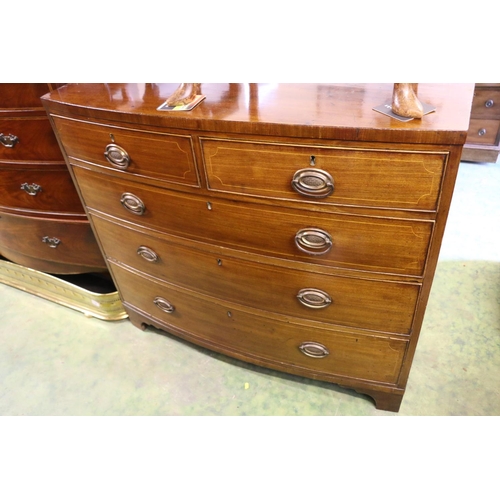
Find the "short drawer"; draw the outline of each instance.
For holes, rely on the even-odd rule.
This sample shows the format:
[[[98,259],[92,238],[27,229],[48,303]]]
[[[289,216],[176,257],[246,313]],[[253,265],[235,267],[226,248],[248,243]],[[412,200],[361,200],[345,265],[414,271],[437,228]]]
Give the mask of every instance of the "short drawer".
[[[209,139],[201,139],[206,175],[209,189],[222,192],[307,202],[391,208],[426,210],[435,210],[447,157],[446,153],[414,152],[387,150],[372,150],[325,147],[295,146]]]
[[[74,171],[86,205],[90,208],[134,223],[175,235],[241,250],[282,258],[352,269],[420,276],[423,272],[433,225],[430,221],[412,220],[324,213],[313,213],[247,203],[227,201],[217,199],[210,201],[204,197],[153,188],[142,184],[127,182],[75,166]]]
[[[476,87],[472,104],[471,115],[473,118],[500,119],[500,88],[492,89],[481,89]]]
[[[500,119],[498,120],[475,119],[471,119],[467,137],[467,143],[474,143],[486,145],[497,145],[499,140]]]
[[[43,272],[54,273],[75,273],[88,272],[106,269],[106,265],[87,219],[82,216],[82,220],[66,220],[46,219],[8,214],[0,214],[0,254],[18,264],[27,266]],[[35,265],[30,264],[30,259],[34,259]]]
[[[162,284],[126,270],[120,266],[112,264],[111,269],[125,305],[130,304],[163,325],[165,329],[214,350],[257,363],[270,363],[275,368],[287,371],[296,367],[313,372],[336,376],[370,380],[393,384],[397,382],[407,344],[406,340],[384,336],[341,332],[333,328],[326,328],[313,324],[287,322],[252,313],[245,309],[229,303],[214,301],[178,288]]]
[[[53,116],[53,120],[66,153],[71,158],[82,160],[103,167],[129,173],[136,177],[152,180],[159,180],[167,183],[199,187],[200,184],[195,162],[191,138],[187,136],[163,133],[145,132],[138,130],[91,123]]]
[[[0,184],[0,206],[40,212],[59,212],[84,214],[84,210],[69,173],[65,165],[48,164],[44,165],[36,164],[17,166],[0,163],[0,175],[2,180]]]
[[[6,120],[0,120],[0,132],[3,136],[0,140],[0,161],[4,160],[25,161],[64,161],[59,146],[47,117],[32,117],[30,118],[13,118]]]
[[[410,334],[413,317],[420,286],[414,284],[350,278],[323,273],[295,270],[280,266],[267,265],[242,258],[224,255],[213,246],[213,251],[200,251],[173,243],[167,238],[162,238],[115,223],[94,215],[91,218],[107,257],[124,263],[140,271],[177,285],[186,287],[204,294],[271,312],[340,325],[394,333]]]

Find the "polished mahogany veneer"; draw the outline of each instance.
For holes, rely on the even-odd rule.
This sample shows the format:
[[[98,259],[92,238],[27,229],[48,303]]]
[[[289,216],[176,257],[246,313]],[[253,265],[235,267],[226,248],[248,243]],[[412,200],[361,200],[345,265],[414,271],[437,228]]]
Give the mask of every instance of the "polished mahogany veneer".
[[[435,270],[462,149],[468,129],[473,85],[418,85],[418,98],[437,110],[421,119],[404,123],[372,110],[391,101],[393,84],[201,84],[206,99],[191,111],[157,111],[175,90],[178,84],[73,84],[56,89],[42,99],[101,248],[131,321],[142,329],[148,324],[217,351],[249,362],[303,376],[333,382],[373,397],[379,409],[397,411],[402,401]]]
[[[58,143],[40,100],[41,96],[62,84],[0,84],[0,254],[14,263],[47,273],[62,274],[71,274],[106,271],[106,266],[75,187],[67,168]]]

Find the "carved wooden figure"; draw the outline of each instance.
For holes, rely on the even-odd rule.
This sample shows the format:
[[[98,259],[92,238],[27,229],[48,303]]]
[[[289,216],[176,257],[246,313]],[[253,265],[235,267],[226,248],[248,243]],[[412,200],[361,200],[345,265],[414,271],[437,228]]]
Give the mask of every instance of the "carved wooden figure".
[[[195,98],[195,97],[201,93],[201,83],[181,83],[171,96],[166,101],[168,106],[175,106],[186,105],[192,102]]]
[[[410,118],[422,118],[424,113],[423,111],[423,107],[417,96],[417,90],[418,84],[404,83],[395,83],[393,88],[392,107],[392,111],[399,116]]]

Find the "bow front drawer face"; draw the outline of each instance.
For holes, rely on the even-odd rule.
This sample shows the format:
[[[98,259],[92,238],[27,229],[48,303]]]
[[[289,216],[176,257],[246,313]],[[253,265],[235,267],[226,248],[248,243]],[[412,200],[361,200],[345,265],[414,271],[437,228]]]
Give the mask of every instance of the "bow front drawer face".
[[[64,165],[24,165],[22,169],[12,167],[4,168],[0,163],[0,174],[2,181],[0,185],[0,205],[20,209],[26,209],[38,212],[52,212],[84,214],[84,210],[73,183]]]
[[[407,341],[397,338],[358,334],[342,333],[332,328],[327,330],[316,325],[275,320],[250,312],[245,308],[219,301],[212,301],[206,297],[189,294],[186,290],[149,280],[136,273],[132,273],[113,263],[111,267],[121,284],[121,293],[126,304],[131,304],[175,332],[182,332],[191,339],[208,347],[215,345],[228,354],[239,353],[252,361],[264,360],[272,365],[297,366],[312,373],[329,373],[332,378],[337,376],[358,378],[395,384],[398,378],[401,362],[407,348]],[[310,344],[310,354],[321,353],[317,357],[308,355],[299,348],[305,344]],[[164,310],[161,304],[169,304],[168,310]]]
[[[122,226],[117,230],[117,225],[94,214],[92,220],[97,230],[106,255],[110,259],[124,263],[147,274],[180,286],[184,286],[204,294],[271,312],[340,325],[394,333],[410,334],[414,310],[420,287],[415,284],[348,278],[327,273],[294,270],[285,267],[265,265],[223,254],[214,247],[210,251],[200,250],[174,244],[170,240]]]
[[[190,136],[142,131],[133,129],[86,123],[54,116],[53,120],[59,135],[63,142],[65,151],[69,158],[87,162],[100,167],[128,173],[147,182],[154,181],[155,185],[162,182],[172,186],[179,185],[199,187],[200,183],[193,154],[192,141]]]
[[[346,268],[407,275],[422,275],[433,225],[433,222],[373,217],[307,213],[286,209],[220,200],[208,202],[202,197],[185,195],[116,179],[112,180],[89,170],[75,167],[74,171],[87,206],[92,209],[138,224],[166,232],[174,235],[266,255]],[[124,195],[133,200],[134,204],[127,209],[122,203]],[[142,210],[133,210],[139,206]]]
[[[215,191],[316,203],[434,211],[437,207],[438,196],[447,159],[447,153],[364,149],[359,148],[298,146],[218,140],[203,138],[201,142],[204,156],[204,162],[209,189]]]
[[[33,261],[37,264],[36,269],[42,272],[68,274],[102,271],[104,265],[102,255],[87,219],[82,216],[80,221],[61,220],[5,214],[0,217],[0,244],[3,256],[19,264],[34,268]]]
[[[63,159],[59,146],[55,137],[49,121],[45,117],[29,118],[12,118],[8,120],[0,120],[0,134],[4,135],[0,139],[0,161],[4,160],[15,161],[40,161],[41,158],[45,161],[62,161]]]

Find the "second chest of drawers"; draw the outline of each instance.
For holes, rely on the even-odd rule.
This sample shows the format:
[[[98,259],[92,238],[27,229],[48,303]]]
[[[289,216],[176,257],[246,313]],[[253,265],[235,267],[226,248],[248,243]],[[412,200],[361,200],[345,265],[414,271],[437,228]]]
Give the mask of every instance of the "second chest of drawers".
[[[69,174],[51,125],[41,104],[40,97],[49,90],[57,88],[60,84],[0,84],[0,254],[14,263],[46,273],[59,274],[74,274],[90,272],[103,272],[107,269],[79,197]]]

